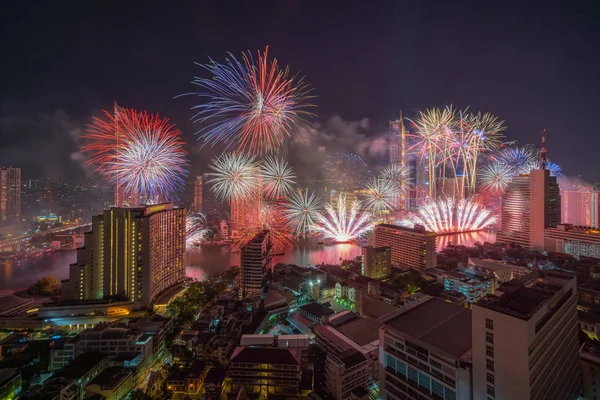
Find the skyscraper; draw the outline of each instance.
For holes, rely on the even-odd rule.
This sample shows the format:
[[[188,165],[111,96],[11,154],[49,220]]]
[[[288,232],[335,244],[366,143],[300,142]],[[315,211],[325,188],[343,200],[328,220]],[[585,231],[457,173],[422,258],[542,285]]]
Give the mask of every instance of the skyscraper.
[[[271,244],[267,231],[260,232],[251,240],[241,248],[240,263],[240,280],[239,295],[240,299],[244,299],[248,297],[261,296],[263,292],[263,281],[271,263]]]
[[[194,212],[198,213],[202,213],[203,207],[203,175],[198,175],[194,183],[194,195],[193,208]]]
[[[185,278],[185,268],[183,260],[185,249],[185,209],[173,207],[171,203],[141,207],[114,207],[92,218],[92,231],[85,233],[85,246],[77,250],[77,262],[70,266],[69,280],[63,283],[63,298],[73,300],[97,300],[112,296],[118,296],[132,301],[139,302],[141,306],[148,307],[159,293]]]
[[[516,176],[509,184],[502,198],[502,228],[497,237],[497,242],[514,243],[529,248],[544,251],[544,229],[549,226],[557,226],[561,221],[561,211],[560,192],[556,177],[550,176],[550,171],[543,169],[531,171],[530,175]]]
[[[436,241],[437,237],[435,233],[427,231],[423,227],[417,226],[411,228],[387,224],[380,224],[375,227],[375,247],[389,246],[391,249],[391,263],[402,266],[413,267],[422,269],[435,266],[437,258],[436,247]]]
[[[12,225],[20,219],[21,209],[21,172],[20,168],[16,168],[3,166],[0,169],[0,226]]]
[[[498,288],[495,296],[488,296],[472,306],[472,316],[473,399],[493,399],[570,400],[578,398],[581,382],[580,373],[577,310],[577,287],[575,277],[563,273],[545,272],[544,275],[527,276],[507,282]]]
[[[561,190],[561,197],[562,223],[590,227],[600,227],[600,212],[599,191],[588,189],[582,189],[580,190]]]

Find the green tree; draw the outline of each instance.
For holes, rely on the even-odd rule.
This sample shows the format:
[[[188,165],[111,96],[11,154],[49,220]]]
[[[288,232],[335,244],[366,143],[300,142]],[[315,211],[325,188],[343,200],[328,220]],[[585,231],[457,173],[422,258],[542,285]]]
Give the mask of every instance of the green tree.
[[[43,296],[48,296],[59,295],[61,290],[61,285],[59,280],[52,276],[48,276],[39,280],[32,285],[29,290],[31,294]]]
[[[129,400],[151,400],[151,397],[145,393],[145,392],[140,389],[136,389],[132,391],[129,396]]]

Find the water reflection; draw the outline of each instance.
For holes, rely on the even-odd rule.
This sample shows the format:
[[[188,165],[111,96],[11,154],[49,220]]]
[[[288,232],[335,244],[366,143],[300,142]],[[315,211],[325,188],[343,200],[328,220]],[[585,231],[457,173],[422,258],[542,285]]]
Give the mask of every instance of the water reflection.
[[[290,263],[303,266],[310,266],[323,263],[330,264],[337,264],[342,260],[355,258],[361,254],[361,246],[357,244],[344,243],[329,246],[319,245],[316,242],[307,241],[299,243],[296,247],[287,250],[283,255],[277,255],[273,257],[273,263]],[[240,253],[229,253],[229,247],[204,247],[201,252],[189,255],[186,260],[187,270],[187,276],[200,280],[206,277],[223,271],[233,265],[239,265],[240,257]]]
[[[16,260],[4,260],[0,265],[0,289],[18,289],[30,287],[36,281],[46,276],[52,275],[60,280],[68,278],[68,274],[69,270],[68,266],[76,261],[76,251],[60,251],[51,253],[45,254],[39,258],[20,262]]]

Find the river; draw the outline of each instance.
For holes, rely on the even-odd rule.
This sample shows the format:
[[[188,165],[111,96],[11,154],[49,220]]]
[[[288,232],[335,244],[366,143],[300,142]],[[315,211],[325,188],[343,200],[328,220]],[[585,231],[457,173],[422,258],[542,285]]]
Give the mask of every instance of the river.
[[[52,275],[60,280],[68,278],[68,266],[76,261],[76,251],[62,251],[47,254],[35,260],[19,263],[13,260],[9,260],[0,264],[0,289],[16,289],[27,288],[37,280],[45,276]],[[340,259],[351,259],[361,254],[360,245],[354,244],[319,245],[314,242],[300,242],[297,246],[288,250],[285,254],[272,257],[274,262],[291,263],[303,266],[325,263],[334,264],[339,263]],[[200,280],[212,275],[223,271],[233,265],[239,265],[239,253],[230,253],[228,247],[205,247],[201,251],[186,257],[187,276]],[[495,242],[495,233],[481,231],[452,235],[438,236],[438,250],[442,249],[450,242],[469,246],[478,241]]]

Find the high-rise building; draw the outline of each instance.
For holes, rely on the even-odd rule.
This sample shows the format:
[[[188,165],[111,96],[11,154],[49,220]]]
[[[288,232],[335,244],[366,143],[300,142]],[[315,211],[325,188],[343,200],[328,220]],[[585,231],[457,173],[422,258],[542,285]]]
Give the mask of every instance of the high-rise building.
[[[366,246],[362,248],[362,275],[366,276],[370,278],[378,279],[387,277],[391,271],[391,248],[388,246],[378,247]]]
[[[77,249],[77,262],[70,266],[69,280],[63,282],[63,298],[67,300],[95,300],[116,296],[140,303],[141,306],[148,307],[160,293],[185,278],[184,254],[185,250],[185,227],[186,209],[175,207],[170,203],[141,207],[114,207],[92,218],[92,231],[85,233],[85,247]]]
[[[240,261],[240,280],[239,295],[240,299],[244,299],[248,297],[261,296],[263,293],[263,284],[265,276],[271,264],[271,245],[268,230],[260,232],[251,240],[241,248]]]
[[[581,383],[579,356],[577,309],[577,289],[575,277],[563,273],[546,272],[542,275],[536,273],[503,284],[496,290],[496,296],[489,296],[474,304],[472,310],[472,325],[473,395],[476,400],[500,399],[563,400],[574,400],[579,395]]]
[[[470,400],[472,396],[471,334],[471,311],[467,308],[436,299],[430,299],[414,306],[406,306],[400,311],[378,320],[385,325],[380,329],[379,344],[379,368],[380,398],[389,400],[426,399]]]
[[[114,186],[113,193],[114,197],[113,202],[115,207],[126,207],[139,205],[140,201],[138,193],[131,193],[126,191],[122,185],[118,184]]]
[[[600,211],[599,192],[591,189],[583,190],[561,190],[561,197],[562,223],[590,227],[600,227]]]
[[[198,175],[194,183],[194,193],[193,208],[194,212],[198,213],[202,213],[203,207],[203,175]]]
[[[497,236],[497,242],[513,243],[536,250],[544,250],[544,228],[551,226],[556,226],[560,224],[561,212],[560,192],[556,177],[551,176],[548,170],[543,169],[531,171],[530,175],[516,176],[509,184],[502,198],[502,229]]]
[[[389,122],[389,164],[399,164],[404,167],[408,166],[407,151],[407,134],[403,118],[402,111],[400,111],[399,119]],[[401,196],[399,196],[396,200],[395,208],[398,209],[406,207],[408,203],[408,199]],[[408,193],[408,184],[407,180],[403,180],[401,183],[401,193]]]
[[[21,211],[21,172],[20,168],[16,168],[3,166],[0,169],[0,226],[11,225],[15,223],[20,219]]]
[[[436,246],[436,234],[433,232],[426,231],[424,227],[417,225],[413,228],[387,224],[383,224],[375,226],[375,246],[380,247],[385,246],[389,246],[391,250],[391,262],[400,266],[413,267],[422,269],[436,266],[437,261]]]

